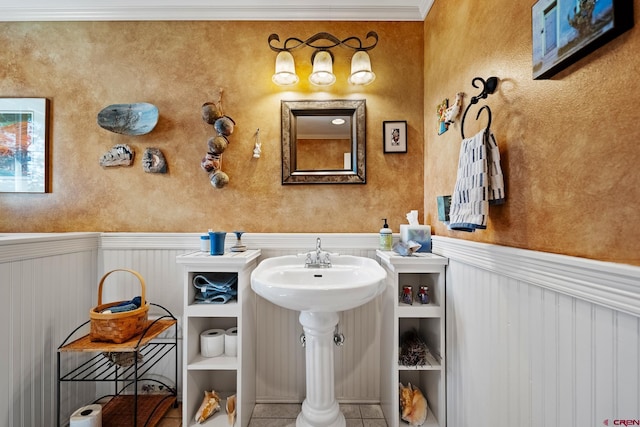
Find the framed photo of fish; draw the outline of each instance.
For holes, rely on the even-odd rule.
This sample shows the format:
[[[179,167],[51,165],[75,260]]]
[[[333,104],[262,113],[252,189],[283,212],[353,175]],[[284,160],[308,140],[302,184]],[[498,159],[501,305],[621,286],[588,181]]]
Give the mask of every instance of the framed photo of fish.
[[[49,101],[45,98],[0,98],[0,192],[27,193],[46,193],[50,191],[48,178],[49,170],[48,135]]]
[[[534,79],[547,79],[604,45],[629,29],[633,27],[633,1],[627,0],[539,0],[532,7],[532,73]]]

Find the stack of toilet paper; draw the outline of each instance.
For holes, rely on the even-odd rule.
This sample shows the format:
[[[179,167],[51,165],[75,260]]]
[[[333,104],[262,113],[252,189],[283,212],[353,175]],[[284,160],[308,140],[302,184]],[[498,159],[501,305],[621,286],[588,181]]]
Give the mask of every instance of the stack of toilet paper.
[[[209,329],[202,332],[200,336],[200,346],[202,357],[217,357],[223,355],[237,357],[237,340],[238,336],[237,327],[233,327],[226,330],[220,329]]]
[[[102,427],[102,406],[98,404],[94,404],[82,407],[77,410],[71,415],[69,427]]]

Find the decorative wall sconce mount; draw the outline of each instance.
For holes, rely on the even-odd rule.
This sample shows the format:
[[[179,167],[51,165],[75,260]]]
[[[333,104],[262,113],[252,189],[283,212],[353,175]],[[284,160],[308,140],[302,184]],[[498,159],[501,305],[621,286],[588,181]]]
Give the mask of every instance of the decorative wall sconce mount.
[[[295,62],[291,52],[300,48],[307,46],[314,49],[311,59],[313,69],[309,79],[312,84],[320,86],[330,86],[337,80],[333,72],[333,55],[330,49],[340,46],[355,51],[351,61],[351,72],[348,82],[355,85],[367,85],[375,80],[375,75],[372,70],[370,58],[367,52],[375,48],[378,42],[378,33],[369,30],[364,40],[373,39],[370,45],[364,45],[360,38],[353,36],[341,39],[327,32],[320,32],[304,40],[294,37],[287,38],[280,47],[276,46],[276,42],[280,42],[280,38],[276,33],[269,35],[268,42],[270,49],[278,53],[276,60],[275,72],[271,80],[276,84],[282,86],[289,86],[298,83],[299,79],[295,70]]]

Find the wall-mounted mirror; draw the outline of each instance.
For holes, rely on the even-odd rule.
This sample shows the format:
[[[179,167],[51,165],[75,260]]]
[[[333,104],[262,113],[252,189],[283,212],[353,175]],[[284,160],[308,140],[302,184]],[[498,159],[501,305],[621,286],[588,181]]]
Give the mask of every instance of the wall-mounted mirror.
[[[282,101],[282,184],[347,183],[365,184],[365,156],[366,134],[365,100],[334,100],[318,101],[305,100],[301,101]]]

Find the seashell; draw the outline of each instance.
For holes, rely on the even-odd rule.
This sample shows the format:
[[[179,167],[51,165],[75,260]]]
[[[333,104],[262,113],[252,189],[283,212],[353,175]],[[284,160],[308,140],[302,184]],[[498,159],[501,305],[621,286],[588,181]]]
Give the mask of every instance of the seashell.
[[[108,359],[112,363],[124,368],[132,366],[135,362],[137,358],[137,363],[142,363],[143,359],[143,354],[140,352],[103,352],[102,355]]]
[[[227,174],[220,170],[217,170],[217,171],[211,174],[210,175],[210,181],[212,185],[216,188],[222,188],[228,184],[229,180],[229,178]]]
[[[158,120],[158,109],[155,105],[147,103],[135,103],[133,104],[114,104],[104,108],[97,114],[97,122],[100,127],[115,133],[134,136],[146,134],[152,131],[156,125]]]
[[[212,390],[213,391],[205,391],[203,400],[195,416],[196,423],[201,424],[219,410],[220,410],[220,397],[216,392]]]
[[[233,426],[235,421],[236,409],[236,396],[235,394],[227,398],[226,405],[226,410],[228,417],[228,421],[230,426]]]
[[[412,426],[419,426],[425,423],[428,412],[428,405],[426,399],[422,393],[417,387],[413,386],[409,383],[406,388],[402,383],[399,383],[400,405],[401,419],[407,422]]]
[[[162,153],[158,148],[151,147],[146,149],[143,155],[142,161],[143,171],[151,173],[166,173],[167,169],[166,161]]]
[[[202,107],[202,117],[205,122],[213,125],[217,119],[218,119],[224,116],[221,110],[218,105],[212,102],[205,102]]]
[[[134,157],[134,153],[128,145],[124,144],[118,144],[113,146],[109,151],[103,154],[100,160],[100,165],[104,167],[123,166],[129,166],[133,163]]]
[[[226,149],[229,143],[226,137],[222,135],[217,135],[219,136],[211,137],[208,141],[208,149],[210,153],[217,154],[222,154]]]
[[[253,158],[260,158],[261,156],[261,143],[256,142],[254,147],[253,154]]]
[[[233,133],[235,122],[231,118],[227,116],[223,116],[214,122],[214,127],[216,131],[220,134],[225,136],[229,136]]]
[[[221,165],[221,159],[222,161],[221,155],[212,153],[208,153],[202,160],[201,165],[202,169],[209,173],[214,172],[220,169]]]

